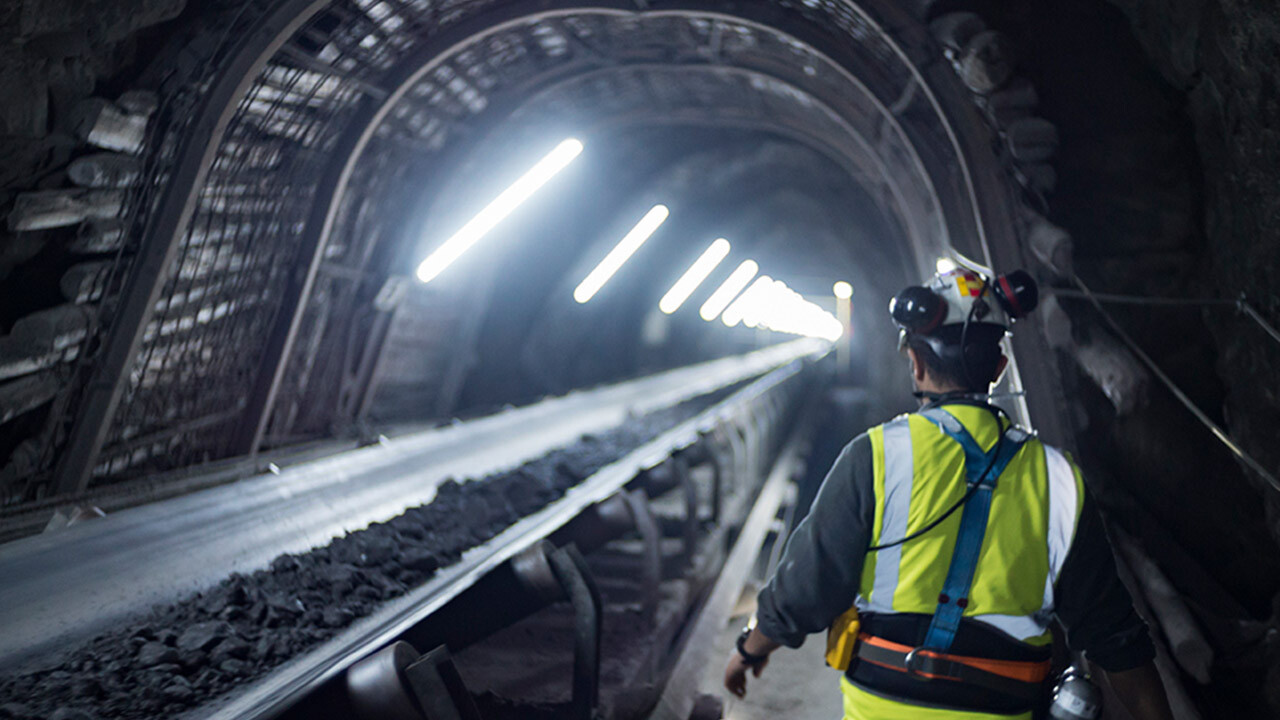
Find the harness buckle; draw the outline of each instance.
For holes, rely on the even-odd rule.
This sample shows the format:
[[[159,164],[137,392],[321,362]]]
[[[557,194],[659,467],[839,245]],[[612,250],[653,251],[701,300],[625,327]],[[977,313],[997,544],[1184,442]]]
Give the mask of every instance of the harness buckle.
[[[926,648],[916,647],[909,651],[904,658],[904,667],[908,676],[920,681],[928,681],[930,678],[923,674],[923,668],[924,658],[918,654]]]

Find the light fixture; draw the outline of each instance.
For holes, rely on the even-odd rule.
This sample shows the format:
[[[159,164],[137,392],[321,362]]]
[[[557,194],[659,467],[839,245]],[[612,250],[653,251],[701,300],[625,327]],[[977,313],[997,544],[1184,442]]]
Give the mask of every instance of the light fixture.
[[[747,289],[725,309],[720,318],[724,324],[730,327],[736,326],[740,322],[747,321],[748,326],[754,327],[754,323],[746,319],[754,316],[755,308],[763,301],[768,289],[774,281],[768,275],[761,275],[755,279]]]
[[[708,299],[700,309],[700,317],[709,322],[715,319],[750,281],[758,271],[758,264],[749,259],[742,262]]]
[[[485,207],[452,236],[427,256],[417,268],[417,278],[424,283],[429,283],[493,228],[557,174],[571,163],[583,150],[583,144],[577,139],[570,138],[563,141]]]
[[[853,292],[853,288],[851,284],[845,281],[838,281],[834,283],[832,291],[835,297],[839,299],[846,300],[852,298]]]
[[[936,270],[938,274],[943,274],[956,269],[957,265],[952,259],[945,257],[940,257],[936,262]]]
[[[825,339],[832,342],[839,339],[844,332],[843,323],[816,304],[805,299],[781,281],[774,280],[766,283],[754,283],[735,305],[740,305],[741,311],[726,310],[726,316],[732,311],[742,314],[741,321],[749,327],[762,327],[772,331]]]
[[[669,217],[669,209],[664,205],[659,204],[652,207],[640,220],[587,276],[574,290],[573,297],[579,303],[587,303],[633,254],[657,229]]]
[[[715,240],[685,272],[659,301],[659,308],[663,313],[671,314],[678,310],[688,298],[730,252],[730,243],[722,237]]]

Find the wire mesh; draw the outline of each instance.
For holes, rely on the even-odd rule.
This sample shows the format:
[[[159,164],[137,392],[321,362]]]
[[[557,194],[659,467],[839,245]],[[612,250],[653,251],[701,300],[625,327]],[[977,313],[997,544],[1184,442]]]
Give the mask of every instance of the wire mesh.
[[[156,309],[95,474],[111,476],[132,468],[161,469],[198,463],[228,453],[229,431],[247,403],[278,310],[315,189],[315,183],[343,124],[342,117],[351,113],[363,90],[351,75],[336,76],[297,66],[284,54],[269,61],[237,109],[199,195],[195,215],[179,245],[171,276],[161,295],[167,299]],[[391,61],[375,42],[363,47],[353,33],[372,38],[379,31],[367,21],[337,26],[316,54],[339,62],[352,57],[383,71]],[[332,13],[321,13],[299,32],[299,37],[313,43],[334,22]]]
[[[586,12],[513,25],[475,39],[444,59],[408,90],[376,133],[380,143],[369,149],[362,165],[386,164],[387,156],[407,152],[416,164],[433,165],[448,145],[473,140],[490,125],[475,122],[494,106],[508,112],[501,98],[517,91],[522,97],[518,122],[537,127],[541,119],[570,116],[588,107],[593,118],[700,114],[721,119],[745,116],[851,142],[845,123],[860,137],[879,137],[879,146],[848,149],[866,165],[865,176],[878,175],[872,154],[881,153],[896,167],[910,167],[913,160],[902,132],[886,132],[874,103],[845,102],[839,113],[814,98],[849,96],[849,78],[802,43],[746,23],[688,15],[663,15],[642,19],[612,14]],[[330,336],[296,347],[268,439],[270,445],[290,442],[333,430],[333,421],[353,422],[353,410],[336,399],[351,380],[352,313],[335,316],[332,310],[359,296],[352,288],[364,282],[366,303],[389,272],[337,257],[333,263],[349,271],[322,276],[307,310],[304,334],[322,330]],[[406,418],[416,413],[448,414],[449,372],[462,356],[455,341],[464,333],[463,311],[441,298],[415,294],[408,301],[413,310],[398,313],[389,334],[374,399],[382,417]],[[385,167],[377,172],[357,171],[346,205],[377,206],[376,217],[396,216],[397,207],[419,201],[369,179],[387,175]],[[933,223],[935,237],[940,233],[941,214],[927,186],[908,172],[901,172],[899,198],[917,223]],[[331,248],[377,243],[385,236],[382,227],[343,225],[333,235]],[[564,85],[565,67],[578,73],[608,69],[589,81]],[[809,91],[763,74],[766,69],[801,79]],[[761,69],[756,75],[711,72],[746,65]],[[888,46],[875,45],[877,57],[888,57]],[[911,82],[905,70],[895,77],[899,83]],[[710,72],[686,71],[699,65]]]
[[[835,135],[840,120],[877,141],[861,152],[895,168],[902,203],[941,233],[941,215],[927,177],[938,176],[949,194],[964,185],[954,149],[943,133],[911,137],[874,107],[901,101],[900,117],[925,108],[928,99],[905,94],[913,79],[910,68],[854,3],[837,0],[778,0],[758,23],[693,12],[627,15],[586,11],[548,13],[474,36],[420,78],[390,112],[356,170],[303,318],[269,434],[277,443],[332,432],[336,415],[351,419],[361,368],[362,331],[373,298],[390,273],[387,246],[404,242],[406,184],[439,182],[450,150],[476,142],[538,90],[551,88],[541,107],[602,116],[635,112],[641,101],[659,109],[705,112],[718,106]],[[336,0],[308,19],[257,73],[222,137],[138,354],[94,473],[99,482],[198,463],[228,455],[250,393],[264,368],[269,337],[276,330],[290,274],[307,264],[298,249],[318,183],[362,96],[385,97],[381,83],[428,41],[491,10],[520,11],[528,6],[514,0]],[[213,53],[197,73],[166,94],[147,154],[148,180],[129,207],[134,238],[140,236],[189,132],[193,111],[245,31],[273,5],[259,0],[226,7],[211,26]],[[416,377],[424,389],[419,412],[447,412],[448,383],[465,357],[451,340],[464,330],[466,311],[443,300],[414,297],[415,311],[392,327],[383,369],[390,387],[405,387]],[[781,18],[784,25],[833,38],[860,64],[857,74],[874,103],[860,103],[847,75],[789,34],[761,26]],[[554,95],[558,84],[581,73],[639,63],[747,67],[757,74],[613,72]],[[74,391],[64,399],[46,456],[46,468],[78,409]],[[128,281],[131,257],[126,251],[113,268],[105,309]],[[97,358],[85,352],[81,378]]]

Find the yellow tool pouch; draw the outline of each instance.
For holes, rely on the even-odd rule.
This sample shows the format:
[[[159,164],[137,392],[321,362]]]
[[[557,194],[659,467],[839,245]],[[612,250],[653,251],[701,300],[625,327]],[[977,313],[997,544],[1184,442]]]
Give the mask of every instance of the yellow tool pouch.
[[[838,617],[833,623],[827,634],[827,646],[825,658],[827,666],[843,672],[848,669],[853,657],[860,629],[860,621],[857,608],[853,607]]]

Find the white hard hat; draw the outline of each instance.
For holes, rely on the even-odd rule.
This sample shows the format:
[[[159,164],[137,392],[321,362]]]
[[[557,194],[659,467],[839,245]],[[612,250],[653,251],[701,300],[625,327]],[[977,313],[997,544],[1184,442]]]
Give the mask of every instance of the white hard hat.
[[[1038,295],[1036,284],[1029,274],[1020,270],[988,280],[972,270],[958,268],[934,275],[926,286],[915,286],[904,289],[890,302],[890,313],[897,325],[905,332],[928,336],[947,326],[988,326],[988,331],[998,328],[1002,332],[1008,329],[1013,320],[1023,317],[1036,306]]]

